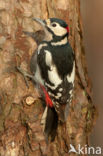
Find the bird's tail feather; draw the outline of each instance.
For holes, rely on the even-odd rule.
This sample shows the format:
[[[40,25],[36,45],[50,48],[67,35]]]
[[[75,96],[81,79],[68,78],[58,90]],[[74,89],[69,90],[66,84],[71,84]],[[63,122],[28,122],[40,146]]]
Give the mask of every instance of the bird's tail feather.
[[[52,141],[55,139],[56,133],[58,122],[58,116],[56,110],[55,112],[55,108],[48,107],[46,106],[44,113],[42,117],[41,123],[43,124],[45,137],[46,139],[47,144],[48,142],[49,137],[51,142]]]

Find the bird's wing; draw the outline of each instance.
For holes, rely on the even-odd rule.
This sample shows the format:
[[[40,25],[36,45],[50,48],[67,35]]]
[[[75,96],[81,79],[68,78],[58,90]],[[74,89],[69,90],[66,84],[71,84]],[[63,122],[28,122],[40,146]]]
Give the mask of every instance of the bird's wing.
[[[52,60],[52,56],[50,52],[48,50],[44,49],[42,49],[38,55],[37,57],[38,59],[37,60],[41,73],[41,75],[44,81],[48,84],[52,86],[56,85],[55,84],[55,82],[53,78],[54,75],[58,73],[55,73],[55,67]]]

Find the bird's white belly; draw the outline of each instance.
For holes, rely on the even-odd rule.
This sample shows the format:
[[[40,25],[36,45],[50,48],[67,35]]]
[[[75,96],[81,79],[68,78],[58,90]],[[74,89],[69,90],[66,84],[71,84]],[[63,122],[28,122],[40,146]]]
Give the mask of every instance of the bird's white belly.
[[[34,77],[35,82],[39,84],[44,85],[44,80],[42,79],[39,66],[37,65],[36,71]]]

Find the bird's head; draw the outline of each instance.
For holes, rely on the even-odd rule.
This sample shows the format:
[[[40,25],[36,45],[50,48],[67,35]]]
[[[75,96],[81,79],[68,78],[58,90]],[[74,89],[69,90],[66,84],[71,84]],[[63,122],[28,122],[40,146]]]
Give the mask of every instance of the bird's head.
[[[34,20],[40,24],[40,26],[41,24],[43,28],[45,33],[45,40],[50,41],[55,41],[53,42],[60,41],[61,39],[68,38],[69,30],[69,28],[65,21],[64,21],[60,19],[54,18],[50,18],[46,20],[42,20],[37,18],[33,18],[33,20]]]

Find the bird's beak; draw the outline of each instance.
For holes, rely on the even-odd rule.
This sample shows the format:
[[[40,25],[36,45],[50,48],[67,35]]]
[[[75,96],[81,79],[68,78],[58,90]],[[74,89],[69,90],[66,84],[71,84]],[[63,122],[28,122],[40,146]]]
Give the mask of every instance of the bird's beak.
[[[37,22],[44,27],[45,27],[45,23],[44,20],[42,20],[38,18],[33,18],[31,19]]]

